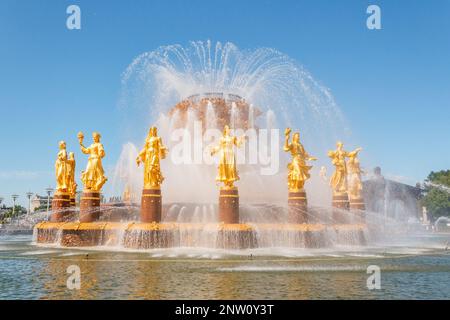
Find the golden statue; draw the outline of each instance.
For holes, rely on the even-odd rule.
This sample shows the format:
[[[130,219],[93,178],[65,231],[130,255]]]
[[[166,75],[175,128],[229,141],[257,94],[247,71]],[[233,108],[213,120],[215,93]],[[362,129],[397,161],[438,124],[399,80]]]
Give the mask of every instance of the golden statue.
[[[124,191],[122,195],[122,201],[126,203],[132,203],[134,199],[132,192],[131,192],[129,184],[126,184]]]
[[[55,164],[56,187],[56,193],[67,193],[69,184],[67,173],[68,169],[66,145],[65,141],[59,141],[59,150]]]
[[[75,179],[75,171],[76,163],[75,159],[74,154],[73,152],[70,152],[67,161],[67,171],[68,191],[73,199],[76,195],[77,185]]]
[[[160,160],[165,158],[167,154],[168,150],[163,144],[161,138],[157,134],[157,127],[151,127],[148,134],[144,147],[139,154],[136,160],[138,167],[142,161],[144,164],[144,189],[159,189],[164,179],[161,172],[160,164]]]
[[[211,151],[211,156],[219,152],[219,159],[218,174],[216,178],[216,182],[223,182],[225,186],[225,189],[233,189],[235,181],[239,180],[238,172],[236,166],[235,154],[234,150],[234,146],[240,147],[242,143],[245,138],[245,135],[239,138],[230,135],[230,130],[228,125],[225,125],[222,138],[221,138],[218,146],[214,147]]]
[[[341,195],[347,193],[348,189],[347,174],[346,158],[348,158],[351,153],[344,150],[343,147],[343,143],[339,141],[337,144],[337,149],[334,151],[329,151],[328,156],[332,159],[332,163],[335,167],[335,171],[332,176],[330,180],[330,186],[332,187],[334,195]],[[354,152],[358,150],[357,148]]]
[[[89,154],[86,170],[82,172],[81,179],[84,186],[85,190],[94,191],[101,191],[102,186],[106,183],[107,179],[104,175],[104,170],[102,164],[102,159],[105,155],[104,147],[100,141],[101,137],[100,133],[94,132],[93,135],[93,142],[90,146],[86,148],[83,144],[84,135],[81,131],[79,134],[78,132],[78,137],[81,149],[84,154]]]
[[[363,188],[361,176],[363,172],[360,167],[360,163],[358,158],[358,154],[363,148],[358,148],[352,152],[348,153],[348,158],[347,164],[349,184],[348,191],[350,199],[361,199],[361,193]]]
[[[310,161],[317,160],[315,157],[311,157],[305,150],[303,146],[300,142],[300,137],[299,132],[294,133],[291,144],[289,143],[291,130],[289,127],[285,131],[285,137],[284,152],[290,152],[292,157],[292,162],[288,164],[288,186],[290,191],[296,192],[303,191],[304,186],[305,182],[310,178],[309,170],[313,167],[306,165],[306,161]]]

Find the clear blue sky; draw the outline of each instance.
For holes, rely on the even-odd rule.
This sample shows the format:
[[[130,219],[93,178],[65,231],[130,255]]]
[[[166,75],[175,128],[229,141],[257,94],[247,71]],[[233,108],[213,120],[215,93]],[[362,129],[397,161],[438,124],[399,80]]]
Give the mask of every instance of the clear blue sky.
[[[1,0],[0,5],[0,193],[9,203],[11,193],[19,193],[23,202],[27,190],[42,193],[47,186],[53,185],[53,166],[58,140],[66,139],[69,149],[79,152],[76,137],[78,131],[90,132],[96,129],[102,133],[108,155],[104,164],[109,167],[117,160],[123,141],[120,131],[120,113],[116,110],[121,87],[120,75],[137,55],[167,44],[185,44],[191,40],[231,41],[241,48],[273,47],[297,60],[319,81],[330,89],[350,124],[354,140],[364,147],[365,167],[380,165],[385,173],[405,177],[411,182],[423,180],[431,170],[449,169],[450,162],[450,1],[348,1],[293,1],[184,1],[47,1]],[[80,5],[82,12],[82,30],[71,31],[66,28],[66,7],[71,4]],[[366,28],[366,9],[369,4],[378,4],[382,11],[382,30],[372,31]],[[84,167],[86,159],[80,159],[78,169]]]

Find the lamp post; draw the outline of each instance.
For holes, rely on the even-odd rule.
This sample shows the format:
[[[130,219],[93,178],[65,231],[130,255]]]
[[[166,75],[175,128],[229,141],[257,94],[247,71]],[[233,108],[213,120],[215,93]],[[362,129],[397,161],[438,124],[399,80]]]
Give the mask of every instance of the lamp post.
[[[19,196],[20,195],[14,194],[12,195],[11,195],[13,202],[13,210],[12,215],[14,218],[15,214],[15,211],[16,201]]]
[[[28,199],[28,214],[32,213],[31,212],[31,198],[33,195],[33,193],[31,192],[27,192],[26,195]]]
[[[45,190],[47,193],[47,212],[49,211],[50,201],[50,196],[53,191],[54,190],[50,187],[49,187]]]

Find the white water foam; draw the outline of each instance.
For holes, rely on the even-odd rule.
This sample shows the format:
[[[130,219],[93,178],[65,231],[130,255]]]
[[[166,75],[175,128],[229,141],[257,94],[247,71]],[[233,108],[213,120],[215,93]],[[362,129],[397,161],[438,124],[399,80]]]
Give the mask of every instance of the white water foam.
[[[363,271],[367,269],[362,266],[354,265],[339,266],[335,265],[334,266],[324,265],[310,265],[306,266],[241,266],[235,267],[217,268],[216,271],[227,272],[326,272],[359,271]]]

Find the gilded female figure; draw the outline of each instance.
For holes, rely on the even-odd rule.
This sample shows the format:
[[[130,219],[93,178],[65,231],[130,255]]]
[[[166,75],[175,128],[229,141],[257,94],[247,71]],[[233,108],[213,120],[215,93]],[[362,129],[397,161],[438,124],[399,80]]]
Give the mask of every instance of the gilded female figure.
[[[211,155],[218,153],[219,155],[219,159],[218,174],[215,181],[224,183],[225,187],[230,189],[234,188],[234,182],[239,180],[235,157],[234,146],[240,147],[245,137],[245,136],[238,138],[230,134],[230,130],[228,125],[225,125],[223,132],[223,136],[221,138],[218,146],[214,147],[211,151]]]
[[[300,142],[300,137],[298,132],[293,135],[292,141],[290,144],[289,142],[291,130],[289,127],[285,131],[285,137],[284,152],[290,152],[292,157],[292,162],[288,164],[288,184],[289,190],[294,191],[303,191],[304,185],[307,179],[311,178],[310,177],[309,170],[313,167],[307,165],[305,161],[318,160],[315,158],[310,156],[305,150],[303,146]]]
[[[104,147],[100,141],[101,137],[100,133],[94,132],[93,135],[93,142],[87,149],[83,144],[84,135],[81,132],[77,135],[80,143],[81,150],[84,154],[88,154],[89,156],[87,165],[86,170],[82,172],[81,179],[83,183],[86,190],[95,191],[100,191],[107,179],[104,175],[104,170],[102,164],[102,159],[105,155]]]
[[[333,151],[328,151],[328,156],[332,159],[332,163],[335,167],[335,170],[330,180],[330,186],[332,187],[334,194],[342,194],[347,193],[348,189],[347,172],[346,158],[348,158],[350,153],[343,149],[343,143],[339,141],[337,144],[337,149]]]
[[[347,162],[349,184],[349,188],[348,192],[351,199],[361,199],[361,193],[363,188],[361,176],[363,172],[360,167],[360,162],[358,158],[358,154],[363,148],[358,148],[354,151],[349,153],[348,156],[349,158]]]
[[[70,192],[71,197],[75,197],[76,193],[77,185],[75,181],[75,170],[76,164],[74,154],[73,152],[70,152],[67,161],[67,172],[68,190],[69,194]]]
[[[64,141],[60,141],[59,144],[59,150],[55,164],[56,187],[56,192],[58,193],[62,193],[67,192],[68,186],[69,186],[67,174],[67,157],[66,144]]]
[[[160,188],[161,183],[163,182],[164,178],[161,172],[160,164],[160,160],[165,158],[168,152],[167,148],[163,145],[162,140],[157,134],[157,127],[151,127],[148,134],[144,147],[139,154],[136,160],[138,167],[142,161],[144,164],[144,189]]]

